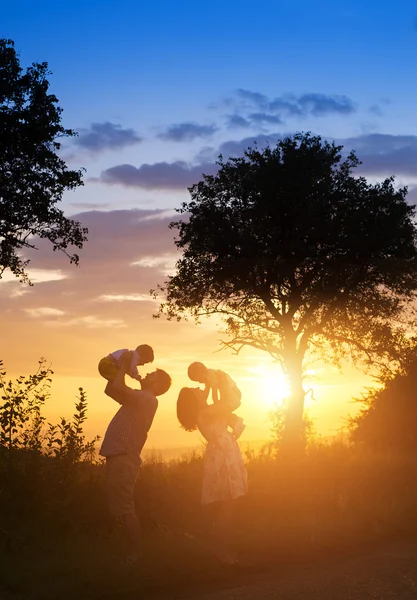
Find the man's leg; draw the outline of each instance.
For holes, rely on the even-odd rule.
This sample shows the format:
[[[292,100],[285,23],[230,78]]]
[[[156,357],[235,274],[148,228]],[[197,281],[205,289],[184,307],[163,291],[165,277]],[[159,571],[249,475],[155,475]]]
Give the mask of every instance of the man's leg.
[[[142,555],[141,542],[141,528],[135,512],[134,497],[134,486],[138,467],[129,455],[118,455],[107,459],[107,494],[110,511],[112,515],[121,519],[128,546],[128,560],[136,560]]]
[[[128,551],[128,559],[133,561],[140,559],[143,553],[142,549],[141,532],[141,527],[138,519],[135,513],[130,513],[122,516],[121,518],[125,532],[129,548]]]

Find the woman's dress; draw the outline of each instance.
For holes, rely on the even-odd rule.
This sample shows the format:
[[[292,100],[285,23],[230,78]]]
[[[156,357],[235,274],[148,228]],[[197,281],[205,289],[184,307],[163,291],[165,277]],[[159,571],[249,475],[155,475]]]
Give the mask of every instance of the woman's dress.
[[[207,504],[235,499],[247,493],[247,474],[240,449],[236,440],[231,432],[227,428],[227,420],[222,417],[210,418],[206,416],[201,424],[204,431],[204,435],[208,441],[205,452],[204,463],[202,493],[202,503]]]

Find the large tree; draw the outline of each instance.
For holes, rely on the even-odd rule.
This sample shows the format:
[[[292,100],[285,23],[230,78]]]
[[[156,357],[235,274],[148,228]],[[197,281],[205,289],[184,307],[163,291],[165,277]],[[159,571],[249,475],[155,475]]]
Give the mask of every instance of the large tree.
[[[191,315],[199,320],[202,315],[221,315],[228,337],[224,344],[238,351],[247,345],[267,352],[282,365],[291,385],[288,419],[289,431],[301,432],[305,393],[303,382],[303,366],[310,352],[338,363],[345,356],[367,364],[388,363],[407,343],[407,326],[412,318],[410,306],[417,289],[416,227],[413,220],[414,208],[406,202],[406,188],[395,190],[393,177],[373,185],[351,173],[359,162],[353,152],[343,160],[341,147],[313,135],[300,133],[282,140],[274,147],[249,148],[241,158],[220,159],[218,175],[208,176],[190,188],[191,201],[183,203],[178,211],[184,218],[170,225],[180,233],[175,242],[183,254],[176,264],[176,272],[158,290],[166,295],[159,312],[178,319]]]
[[[69,245],[81,249],[88,233],[78,222],[68,219],[55,205],[60,201],[65,190],[71,190],[82,184],[82,171],[68,170],[65,163],[57,154],[61,138],[74,136],[75,132],[61,125],[61,109],[55,96],[49,93],[48,63],[34,63],[23,72],[12,40],[0,39],[0,279],[5,269],[9,268],[18,277],[27,281],[25,267],[29,261],[22,258],[22,250],[36,247],[36,237],[50,240],[54,250],[60,250],[70,258],[71,262],[78,263],[78,255],[68,252]]]

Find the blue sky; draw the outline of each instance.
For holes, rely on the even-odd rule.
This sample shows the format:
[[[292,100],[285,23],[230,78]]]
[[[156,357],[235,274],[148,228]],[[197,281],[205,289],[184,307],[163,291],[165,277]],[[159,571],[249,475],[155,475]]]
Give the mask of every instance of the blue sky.
[[[171,173],[178,183],[169,188],[169,167],[165,167],[165,184],[154,185],[147,178],[145,187],[136,172],[106,176],[104,185],[89,181],[100,178],[103,171],[122,165],[140,166],[185,161],[192,171],[184,177],[187,184],[199,178],[199,165],[212,162],[225,142],[266,138],[272,143],[279,135],[305,129],[342,142],[353,137],[352,147],[360,146],[357,137],[371,134],[410,135],[417,129],[416,97],[417,7],[410,1],[391,3],[353,1],[349,3],[326,0],[319,2],[290,0],[183,2],[156,0],[152,2],[119,1],[58,2],[22,0],[2,7],[1,36],[13,38],[24,66],[35,60],[48,62],[52,71],[51,87],[64,109],[64,123],[80,132],[79,142],[94,131],[108,136],[95,148],[75,144],[65,149],[70,165],[86,167],[86,188],[64,199],[67,212],[72,214],[90,203],[96,207],[145,206],[170,207],[186,197],[185,185],[179,190],[180,173]],[[275,100],[292,98],[292,111],[265,108]],[[408,173],[397,173],[402,181],[413,182]],[[120,132],[126,139],[115,147],[114,140]],[[316,107],[307,104],[309,95],[315,97]],[[161,170],[154,166],[155,177],[161,177]],[[303,111],[295,113],[304,98]],[[187,138],[184,127],[193,128]],[[398,148],[398,140],[392,140],[392,146]],[[378,152],[374,142],[371,153]],[[239,90],[247,92],[245,99]]]
[[[85,187],[64,196],[62,207],[90,229],[89,240],[80,254],[80,268],[68,264],[65,258],[42,247],[30,257],[35,286],[31,289],[4,277],[0,286],[0,310],[6,315],[3,339],[26,339],[25,348],[10,344],[4,356],[8,370],[24,372],[43,355],[52,361],[57,377],[85,377],[101,391],[101,382],[96,373],[96,360],[117,347],[135,347],[139,342],[152,343],[160,360],[156,366],[167,367],[180,379],[191,359],[204,360],[218,349],[218,335],[214,328],[175,325],[151,319],[156,307],[150,300],[149,289],[164,281],[177,256],[168,224],[173,215],[168,212],[188,198],[187,187],[215,168],[217,154],[236,155],[255,140],[272,143],[285,134],[308,130],[355,150],[362,161],[361,173],[372,180],[395,174],[399,184],[410,184],[410,202],[417,199],[417,5],[410,1],[385,2],[353,0],[349,2],[293,0],[154,1],[34,1],[2,2],[0,36],[13,39],[24,68],[34,61],[49,62],[51,90],[59,99],[65,125],[79,131],[79,137],[64,144],[62,153],[72,168],[86,167]],[[239,378],[243,365],[229,358],[228,369]],[[347,409],[332,403],[332,415]],[[82,335],[82,353],[76,350]]]

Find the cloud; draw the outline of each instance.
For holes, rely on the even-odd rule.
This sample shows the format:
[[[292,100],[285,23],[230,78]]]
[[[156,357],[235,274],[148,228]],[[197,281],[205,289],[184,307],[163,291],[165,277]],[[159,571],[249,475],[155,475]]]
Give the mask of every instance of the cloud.
[[[148,268],[156,268],[165,275],[172,274],[175,268],[175,264],[178,258],[176,254],[166,254],[168,255],[156,256],[145,256],[139,260],[132,263],[132,265],[137,266]]]
[[[66,278],[68,276],[60,269],[45,269],[31,268],[30,266],[26,269],[30,282],[39,284],[51,281],[58,281]],[[10,270],[6,270],[2,275],[0,279],[0,285],[8,283],[15,283],[19,281],[16,277]]]
[[[344,156],[354,149],[357,156],[362,163],[356,172],[366,175],[390,176],[391,175],[412,177],[417,178],[417,135],[397,135],[377,133],[365,133],[362,135],[334,140],[337,144],[342,145]],[[202,158],[206,161],[215,160],[221,153],[226,160],[230,157],[237,157],[242,156],[245,150],[249,147],[263,148],[267,145],[275,146],[281,139],[292,133],[276,133],[255,135],[237,140],[224,141],[218,148],[205,148],[202,155],[197,155],[196,159]],[[323,138],[331,142],[332,138],[323,136]]]
[[[407,201],[412,205],[417,205],[417,188],[416,186],[412,187],[412,186],[408,188]]]
[[[262,124],[273,124],[284,123],[287,118],[323,117],[334,114],[345,115],[353,114],[356,110],[356,105],[351,99],[344,95],[329,95],[318,93],[307,93],[299,95],[287,94],[272,98],[258,92],[242,89],[238,89],[233,97],[227,98],[223,105],[229,108],[234,108],[234,113],[225,115],[228,127],[239,127],[258,126]]]
[[[243,117],[239,115],[236,114],[226,115],[226,125],[230,128],[247,128],[251,126],[251,124],[250,120],[246,119]]]
[[[71,202],[71,207],[78,210],[78,211],[89,210],[103,210],[108,209],[112,207],[112,204],[109,202],[105,203],[101,203],[83,202],[73,202],[72,204]],[[94,178],[90,178],[91,181]],[[94,179],[97,181],[97,178]]]
[[[134,187],[146,189],[168,189],[177,190],[184,189],[196,183],[202,179],[202,174],[214,174],[217,170],[215,165],[209,163],[203,164],[191,165],[183,161],[176,161],[171,163],[165,162],[160,162],[152,164],[142,164],[139,168],[129,164],[123,164],[112,167],[102,172],[99,179],[102,183],[111,184],[118,184],[127,187]]]
[[[295,99],[295,105],[301,108],[305,115],[310,114],[314,116],[325,116],[329,114],[337,114],[348,115],[354,113],[356,109],[355,103],[346,96],[330,96],[322,94],[312,93],[310,94],[305,94]]]
[[[260,134],[246,137],[239,140],[231,140],[223,142],[217,149],[212,148],[210,149],[204,149],[204,156],[208,161],[210,157],[214,161],[221,154],[226,160],[231,157],[238,157],[243,155],[244,151],[250,147],[256,146],[261,149],[268,145],[275,146],[284,136],[284,134],[275,132],[276,133],[264,134]]]
[[[150,294],[142,294],[136,293],[138,294],[106,294],[99,296],[98,300],[108,302],[155,302],[155,301]]]
[[[79,337],[81,329],[96,330],[98,336],[103,337],[103,346],[107,347],[106,337],[111,330],[120,331],[133,326],[140,329],[143,322],[149,330],[157,303],[149,293],[166,279],[166,270],[174,264],[179,255],[174,243],[174,232],[168,228],[173,218],[172,211],[131,209],[112,211],[90,211],[73,216],[89,228],[89,240],[80,252],[80,266],[75,267],[64,260],[64,256],[52,252],[45,240],[38,240],[39,250],[30,257],[36,263],[36,272],[44,274],[43,283],[29,288],[16,280],[5,283],[0,296],[0,311],[7,316],[7,332],[14,330],[17,338],[21,335],[27,336],[38,346],[49,343],[42,328],[48,327],[48,335],[56,339],[56,348],[60,343],[59,332],[74,344],[80,343]],[[61,277],[44,279],[47,274],[61,272]],[[62,267],[60,272],[56,265]]]
[[[375,115],[380,117],[384,114],[382,109],[378,104],[374,104],[369,107],[369,111]]]
[[[289,133],[274,132],[267,134],[263,133],[236,140],[225,141],[218,147],[204,147],[196,156],[193,165],[184,161],[166,162],[160,162],[152,164],[144,164],[138,167],[128,164],[117,165],[102,172],[98,181],[107,184],[117,184],[128,187],[159,190],[180,190],[189,187],[202,179],[203,174],[212,175],[218,171],[218,167],[215,163],[220,153],[226,161],[229,157],[240,157],[248,147],[264,148],[267,144],[273,146]],[[366,132],[359,136],[334,140],[344,147],[345,153],[353,149],[362,163],[358,172],[371,175],[401,175],[417,177],[417,136],[411,135],[396,135]]]
[[[218,129],[215,125],[200,125],[188,122],[186,123],[174,124],[166,128],[166,130],[156,136],[160,139],[167,141],[181,142],[188,141],[192,141],[197,138],[204,138],[212,136]]]
[[[62,310],[54,308],[46,307],[41,307],[37,308],[29,308],[25,309],[26,313],[35,318],[44,317],[56,317],[61,316],[65,314]]]
[[[77,327],[81,326],[90,329],[111,329],[127,327],[127,324],[121,319],[103,319],[98,317],[94,315],[83,316],[85,317],[76,318],[66,321],[62,321],[59,325],[66,327]],[[57,321],[48,323],[51,325],[57,325]]]
[[[121,125],[108,122],[102,123],[92,123],[89,129],[80,129],[78,137],[74,138],[73,144],[83,149],[96,153],[107,150],[116,150],[142,142],[143,138],[139,136],[132,128],[123,129]]]
[[[273,115],[265,113],[251,113],[248,117],[249,122],[256,125],[271,124],[282,124],[283,122],[282,118],[277,115]]]
[[[375,133],[371,133],[365,135],[337,140],[347,150],[353,149],[358,157],[363,163],[360,168],[361,172],[371,175],[397,175],[417,177],[417,136],[413,135],[398,135]]]

